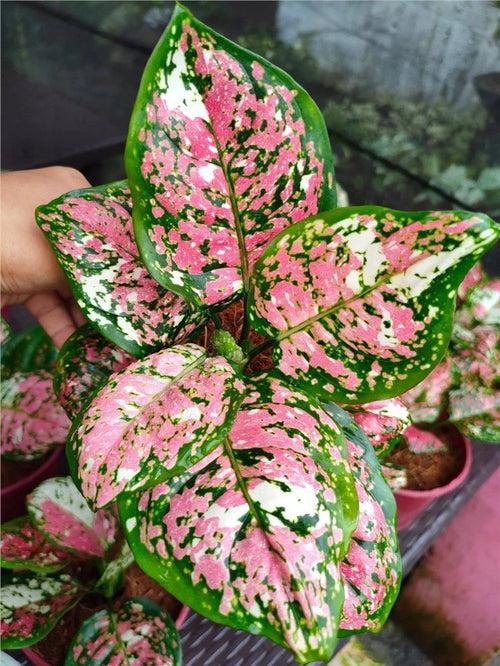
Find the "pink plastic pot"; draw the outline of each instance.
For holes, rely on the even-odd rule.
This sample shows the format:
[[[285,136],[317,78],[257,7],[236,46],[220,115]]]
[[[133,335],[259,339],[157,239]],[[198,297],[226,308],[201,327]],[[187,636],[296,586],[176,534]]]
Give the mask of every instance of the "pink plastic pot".
[[[458,431],[454,430],[450,432],[455,441],[461,443],[464,448],[464,464],[460,473],[446,485],[429,490],[412,490],[402,489],[396,492],[395,495],[398,513],[398,529],[403,529],[413,522],[418,515],[435,499],[444,495],[454,490],[464,482],[470,472],[472,461],[472,447],[470,441],[462,436]]]
[[[27,658],[31,661],[34,666],[53,666],[47,662],[31,648],[24,648],[22,651]],[[184,623],[190,611],[190,608],[184,605],[181,609],[179,613],[175,622],[175,625],[178,630],[180,630]]]
[[[25,513],[25,498],[36,486],[46,479],[56,476],[60,476],[66,472],[66,464],[64,452],[64,448],[57,448],[46,459],[42,461],[39,467],[23,478],[11,484],[1,488],[1,521],[2,523]]]

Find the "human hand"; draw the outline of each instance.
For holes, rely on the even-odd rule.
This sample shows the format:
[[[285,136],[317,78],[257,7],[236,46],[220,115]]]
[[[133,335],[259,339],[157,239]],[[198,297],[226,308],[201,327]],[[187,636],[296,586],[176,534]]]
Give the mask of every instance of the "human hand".
[[[36,318],[59,348],[70,334],[85,321],[72,297],[68,284],[46,239],[36,224],[34,214],[36,208],[71,190],[88,187],[89,183],[81,173],[69,167],[50,167],[39,169],[4,173],[0,176],[1,196],[1,279],[2,305],[23,304]]]

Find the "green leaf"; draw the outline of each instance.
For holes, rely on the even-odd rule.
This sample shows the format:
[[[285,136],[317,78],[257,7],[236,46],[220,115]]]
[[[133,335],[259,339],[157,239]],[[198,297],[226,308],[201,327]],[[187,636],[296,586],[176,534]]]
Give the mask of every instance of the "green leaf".
[[[347,441],[349,465],[355,477],[359,508],[359,518],[347,553],[340,567],[345,589],[345,598],[340,625],[340,635],[369,631],[376,632],[383,626],[398,595],[402,577],[402,566],[396,528],[396,504],[392,493],[385,480],[379,463],[370,441],[349,414],[336,405],[331,403],[323,406],[344,433]]]
[[[109,599],[113,598],[123,584],[123,579],[125,571],[134,563],[134,557],[127,542],[123,542],[118,555],[112,560],[107,563],[101,576],[94,587],[94,591],[102,594]]]
[[[68,457],[74,477],[78,482],[86,499],[96,508],[108,505],[121,493],[151,486],[160,481],[180,473],[210,453],[224,437],[230,428],[244,390],[240,374],[222,357],[209,358],[203,348],[193,343],[171,347],[136,362],[120,373],[113,375],[103,388],[97,393],[84,414],[75,421],[68,442]]]
[[[77,603],[82,594],[78,581],[68,574],[62,573],[46,576],[30,572],[5,572],[2,576],[2,593],[0,603],[2,649],[15,649],[29,646],[41,640],[52,630],[66,612]]]
[[[140,257],[134,238],[132,220],[132,202],[126,180],[116,183],[70,192],[37,209],[36,216],[39,225],[46,235],[68,280],[78,304],[90,322],[109,340],[135,356],[143,356],[151,351],[172,343],[186,335],[202,322],[202,313],[192,311],[182,299],[160,287],[150,276]]]
[[[70,477],[54,477],[41,483],[27,498],[27,508],[33,524],[44,536],[47,540],[64,550],[82,557],[92,557],[103,558],[116,539],[118,526],[117,521],[113,513],[107,510],[102,510],[95,513],[90,510],[85,500],[79,492]]]
[[[62,406],[72,418],[79,413],[92,394],[102,385],[110,374],[122,370],[134,361],[134,357],[108,341],[87,323],[75,331],[65,342],[58,355],[54,372],[54,389]]]
[[[2,355],[1,359],[2,375],[2,379],[8,378],[15,372],[28,372],[42,370],[51,370],[54,365],[57,354],[57,350],[50,338],[40,326],[35,326],[16,333],[11,332],[6,341],[2,343]]]
[[[134,202],[134,226],[138,245],[149,271],[158,282],[197,305],[215,305],[237,298],[247,290],[253,265],[271,238],[289,224],[336,205],[331,149],[323,118],[308,94],[285,73],[262,58],[229,41],[195,19],[187,9],[178,5],[167,28],[147,64],[132,115],[126,150],[126,168]]]
[[[68,553],[57,548],[47,541],[41,533],[32,525],[28,516],[22,516],[1,525],[0,551],[0,566],[5,569],[26,570],[43,573],[50,573],[60,570],[69,564],[72,559]]]
[[[2,317],[0,317],[0,342],[3,346],[13,334],[13,331],[9,323]],[[2,352],[2,357],[4,353],[4,346]]]
[[[52,449],[63,444],[66,440],[70,425],[69,419],[58,402],[53,389],[51,374],[45,370],[34,372],[16,372],[2,379],[0,390],[1,418],[1,453],[3,457],[15,460],[31,460],[43,456]]]
[[[351,534],[357,522],[357,500],[354,481],[346,462],[347,453],[342,432],[315,399],[289,387],[278,377],[264,376],[251,383],[228,438],[212,453],[185,473],[144,492],[118,499],[121,521],[137,562],[146,573],[184,603],[217,622],[265,636],[293,651],[295,658],[302,663],[317,659],[328,660],[334,650],[344,595],[339,565],[349,548]]]
[[[255,267],[255,287],[249,307],[251,321],[258,332],[276,340],[273,356],[278,367],[295,385],[314,392],[324,400],[335,399],[344,403],[361,403],[393,397],[409,389],[423,379],[441,359],[449,343],[457,288],[474,263],[494,244],[500,228],[486,215],[458,211],[410,213],[366,206],[331,211],[300,222],[285,230],[273,240]]]
[[[132,598],[122,603],[115,612],[108,609],[99,611],[86,620],[79,629],[72,642],[65,660],[65,666],[101,666],[105,664],[132,664],[139,665],[156,664],[164,666],[181,666],[181,654],[180,639],[176,629],[169,615],[152,601],[142,598]]]

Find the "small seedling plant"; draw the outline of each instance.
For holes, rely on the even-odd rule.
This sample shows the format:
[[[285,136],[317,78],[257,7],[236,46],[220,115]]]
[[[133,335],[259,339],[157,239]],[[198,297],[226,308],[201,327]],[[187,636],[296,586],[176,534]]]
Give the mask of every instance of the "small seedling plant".
[[[70,477],[58,477],[42,482],[27,499],[27,515],[3,524],[0,545],[0,566],[6,570],[2,576],[1,627],[3,648],[17,648],[29,646],[47,636],[64,616],[89,593],[102,596],[102,608],[85,620],[70,643],[64,666],[135,663],[174,666],[181,663],[180,641],[169,614],[147,598],[113,599],[121,589],[123,573],[133,561],[133,557],[121,534],[114,510],[103,509],[92,512]]]
[[[339,636],[381,629],[397,595],[402,572],[395,525],[395,503],[377,459],[407,424],[395,397],[421,382],[443,358],[450,339],[457,290],[465,275],[498,238],[498,226],[484,214],[459,211],[403,212],[375,206],[337,208],[332,154],[322,115],[307,93],[282,70],[215,33],[179,4],[145,70],[131,119],[125,157],[127,180],[73,192],[37,209],[37,221],[47,237],[90,324],[68,339],[58,358],[56,385],[73,420],[66,452],[74,481],[94,512],[116,504],[132,555],[144,571],[185,604],[216,622],[264,636],[291,650],[298,663],[330,659]],[[383,436],[372,443],[354,419],[373,402],[392,420]],[[223,329],[224,314],[238,303],[243,319],[238,331]],[[270,360],[267,370],[252,370],[264,353]]]

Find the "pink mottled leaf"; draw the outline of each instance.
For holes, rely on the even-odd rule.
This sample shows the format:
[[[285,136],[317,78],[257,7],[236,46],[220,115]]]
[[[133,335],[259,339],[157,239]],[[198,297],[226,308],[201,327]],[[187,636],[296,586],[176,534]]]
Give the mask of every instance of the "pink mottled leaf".
[[[435,433],[431,431],[418,428],[414,426],[409,426],[404,433],[404,439],[408,448],[411,452],[416,454],[433,453],[447,450],[446,442]]]
[[[161,608],[150,600],[142,598],[132,598],[125,601],[114,611],[106,609],[97,612],[84,622],[73,639],[65,661],[65,666],[101,666],[105,664],[118,666],[128,664],[136,666],[180,666],[181,662],[180,638],[170,616]]]
[[[347,552],[357,517],[357,499],[353,480],[346,463],[347,452],[341,431],[316,400],[287,386],[282,380],[271,376],[260,378],[251,383],[228,438],[212,453],[181,476],[160,484],[145,492],[119,498],[120,517],[136,560],[146,573],[195,610],[218,622],[266,636],[290,649],[298,661],[329,660],[335,645],[344,594],[338,565]]]
[[[208,357],[202,347],[191,343],[172,347],[136,362],[120,373],[114,374],[96,395],[81,418],[75,422],[68,444],[69,460],[85,497],[97,508],[107,505],[123,492],[149,486],[183,471],[211,452],[228,432],[245,388],[238,372],[222,357]]]
[[[88,324],[81,327],[70,336],[61,349],[58,356],[54,373],[54,388],[61,404],[69,415],[73,417],[80,412],[82,408],[94,391],[113,373],[124,369],[134,361],[134,357],[108,341]]]
[[[273,240],[257,263],[254,273],[255,290],[250,305],[250,319],[257,331],[275,340],[273,355],[278,367],[296,385],[314,392],[323,399],[356,404],[393,397],[409,389],[423,379],[442,358],[450,338],[456,291],[465,274],[498,237],[500,228],[488,216],[461,211],[412,213],[367,206],[356,208],[339,209],[315,216],[289,227]]]
[[[46,540],[44,536],[32,525],[28,516],[24,516],[2,524],[0,540],[0,566],[7,569],[26,570],[49,573],[57,571],[66,566],[72,559],[70,554],[57,548]]]
[[[430,374],[421,382],[402,395],[401,400],[407,407],[411,416],[411,420],[415,423],[435,423],[443,413],[447,405],[447,399],[448,393],[455,381],[452,369],[452,363],[451,359],[448,355],[442,362],[438,364]]]
[[[37,222],[46,235],[67,277],[76,299],[82,310],[92,324],[108,339],[135,356],[142,356],[155,349],[171,344],[193,330],[202,320],[202,313],[192,311],[182,299],[161,287],[153,280],[142,262],[134,239],[132,217],[132,202],[127,183],[125,181],[71,192],[37,209]]]
[[[379,458],[383,458],[388,455],[401,438],[402,433],[410,425],[411,421],[408,410],[401,400],[397,398],[387,400],[377,401],[354,407],[350,410],[355,421],[368,438]]]
[[[63,409],[58,402],[52,386],[52,377],[48,371],[42,370],[35,372],[16,372],[6,378],[2,378],[0,393],[1,407],[1,454],[7,458],[18,460],[31,460],[45,455],[50,449],[64,444],[70,427],[70,422]]]
[[[460,387],[451,391],[449,398],[449,419],[464,435],[473,439],[489,443],[500,444],[500,390],[476,384],[466,383]]]
[[[500,326],[500,278],[496,278],[485,283],[481,283],[468,290],[463,303],[460,308],[458,315],[458,320],[460,324],[471,327],[479,324],[489,326]]]
[[[286,74],[262,58],[225,39],[195,19],[187,9],[178,5],[145,70],[132,116],[126,151],[126,167],[134,201],[134,221],[137,241],[150,273],[164,286],[198,304],[211,305],[238,297],[248,286],[252,266],[272,237],[292,223],[336,205],[331,150],[324,122],[318,109],[307,93]]]
[[[486,275],[480,263],[478,263],[467,273],[458,290],[457,294],[460,301],[464,301],[466,298],[469,291],[487,280]]]
[[[27,508],[33,524],[44,536],[47,540],[64,550],[82,557],[93,557],[102,558],[117,539],[118,522],[113,512],[107,510],[92,512],[72,481],[70,477],[56,477],[43,482],[27,497]]]
[[[391,463],[386,463],[381,466],[383,475],[392,492],[394,493],[406,487],[408,483],[407,473],[405,468]]]
[[[374,450],[365,434],[348,413],[332,403],[324,407],[342,430],[347,442],[349,466],[355,478],[359,507],[359,515],[357,525],[353,533],[348,552],[340,565],[345,591],[345,596],[340,624],[341,635],[366,631],[378,631],[384,624],[397,597],[401,581],[401,562],[396,527],[396,507],[393,495],[384,478]]]
[[[46,575],[29,572],[5,572],[2,576],[2,592],[0,606],[1,627],[0,632],[2,649],[10,649],[26,647],[39,641],[49,633],[68,610],[77,603],[82,594],[77,580],[65,573]]]

